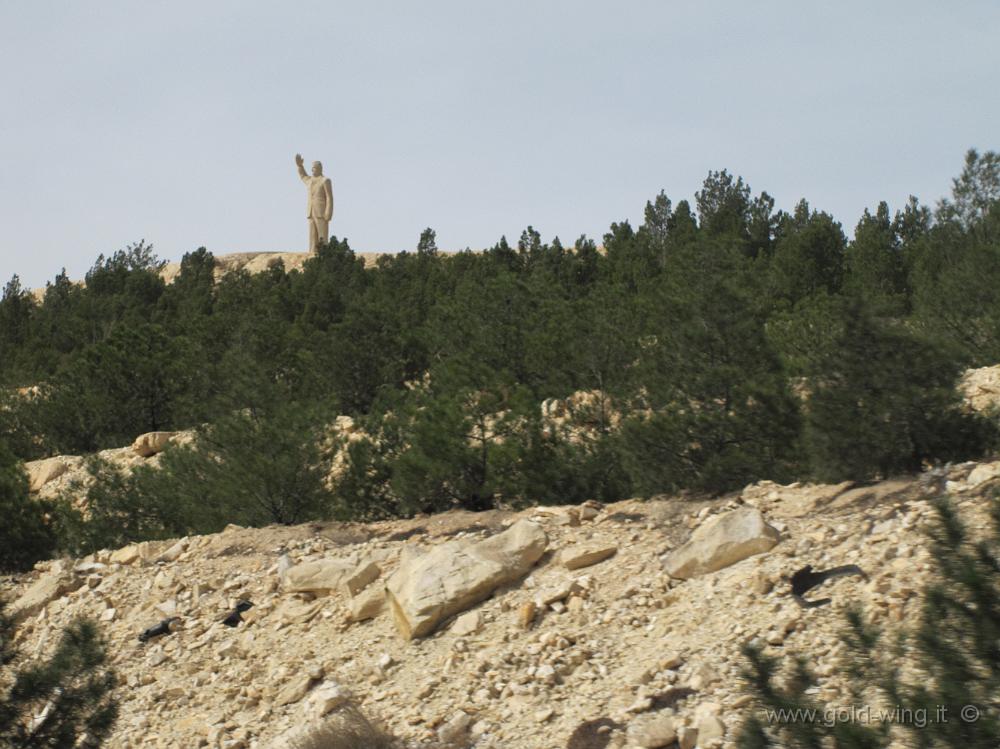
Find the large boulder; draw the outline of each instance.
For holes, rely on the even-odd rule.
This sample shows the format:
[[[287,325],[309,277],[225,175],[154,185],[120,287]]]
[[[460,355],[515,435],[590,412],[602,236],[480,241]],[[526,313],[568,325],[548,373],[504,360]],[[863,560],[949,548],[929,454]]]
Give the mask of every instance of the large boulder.
[[[14,603],[11,609],[12,616],[16,620],[35,615],[51,602],[56,599],[79,588],[83,583],[82,579],[74,574],[72,570],[64,569],[60,563],[56,563],[50,571],[43,575],[32,584],[25,591]]]
[[[967,403],[977,412],[987,412],[1000,406],[1000,364],[992,366],[966,370],[960,381],[959,387]]]
[[[170,445],[175,433],[166,431],[155,431],[138,436],[132,445],[132,450],[141,457],[146,458],[150,457],[164,451]]]
[[[330,595],[340,587],[342,583],[356,571],[356,562],[339,559],[322,559],[296,565],[287,570],[283,576],[282,583],[283,591],[291,593],[312,593],[316,595]]]
[[[449,542],[433,548],[423,556],[407,556],[387,582],[387,599],[400,634],[408,640],[428,635],[444,620],[487,598],[495,589],[526,574],[546,550],[548,540],[540,526],[527,520],[521,520],[502,533],[475,543]]]
[[[780,540],[780,532],[768,524],[757,509],[746,507],[713,517],[697,528],[687,542],[669,554],[664,562],[664,569],[672,578],[685,579],[719,570],[754,555],[768,551]]]
[[[59,456],[47,459],[25,462],[24,467],[29,479],[29,492],[39,492],[44,485],[66,473],[69,467]]]

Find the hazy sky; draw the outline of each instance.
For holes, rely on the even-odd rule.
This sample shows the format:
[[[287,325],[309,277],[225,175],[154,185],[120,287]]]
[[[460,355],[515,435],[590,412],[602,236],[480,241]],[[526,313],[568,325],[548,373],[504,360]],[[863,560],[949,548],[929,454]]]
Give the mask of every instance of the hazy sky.
[[[423,227],[434,227],[441,249],[489,246],[503,234],[513,241],[528,224],[569,244],[583,232],[599,240],[613,220],[640,223],[645,202],[663,188],[674,201],[692,197],[709,170],[727,168],[790,210],[801,196],[835,215],[850,234],[863,209],[885,199],[894,210],[912,193],[931,204],[947,192],[968,148],[1000,149],[1000,3],[995,1],[717,2],[546,0],[383,2],[163,2],[0,2],[0,285],[17,272],[27,286],[41,286],[63,267],[80,278],[98,256],[144,238],[167,260],[203,245],[217,252],[306,250],[305,189],[296,176],[294,153],[321,160],[333,181],[336,207],[331,231],[361,252],[413,249]]]

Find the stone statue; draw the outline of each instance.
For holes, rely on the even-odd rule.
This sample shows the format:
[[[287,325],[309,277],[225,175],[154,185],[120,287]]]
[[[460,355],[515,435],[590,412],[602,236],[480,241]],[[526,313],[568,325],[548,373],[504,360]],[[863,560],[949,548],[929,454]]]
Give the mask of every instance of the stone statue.
[[[309,253],[315,253],[320,242],[327,242],[329,238],[329,223],[333,214],[333,197],[331,180],[323,175],[321,162],[315,161],[312,165],[312,176],[308,175],[303,166],[303,159],[300,154],[296,154],[295,159],[300,178],[306,186],[308,194],[307,217],[309,221]]]

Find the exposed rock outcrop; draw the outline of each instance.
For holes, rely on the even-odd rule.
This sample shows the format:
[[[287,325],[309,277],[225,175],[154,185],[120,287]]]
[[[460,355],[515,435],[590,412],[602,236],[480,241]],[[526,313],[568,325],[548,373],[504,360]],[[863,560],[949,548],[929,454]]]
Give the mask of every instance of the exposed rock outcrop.
[[[739,678],[742,645],[753,640],[774,656],[807,655],[820,678],[818,700],[846,705],[851,696],[840,667],[838,638],[847,606],[857,605],[890,636],[920,612],[920,590],[934,567],[923,532],[936,513],[930,500],[951,486],[958,510],[978,532],[986,524],[995,463],[969,463],[862,487],[761,483],[746,488],[739,497],[705,500],[675,498],[474,514],[455,512],[429,517],[347,525],[333,523],[254,529],[231,527],[219,534],[136,544],[73,561],[40,563],[32,574],[0,579],[0,594],[22,610],[16,643],[27,658],[51,652],[63,628],[78,614],[95,618],[108,639],[111,662],[121,678],[121,718],[107,749],[190,746],[279,749],[350,699],[369,715],[382,717],[411,749],[446,736],[475,749],[652,745],[670,738],[681,749],[727,746],[750,708]],[[454,598],[465,607],[440,616],[430,636],[408,642],[386,604],[386,581],[405,579],[423,569],[436,583],[415,589],[443,590],[442,573],[498,555],[512,555],[522,573],[484,595]],[[659,559],[732,514],[756,509],[781,536],[772,550],[682,581],[666,574]],[[791,598],[784,576],[808,563],[824,568],[857,563],[872,579],[839,578],[823,584],[831,605],[803,611]],[[336,568],[315,590],[294,592],[279,582],[283,575],[331,560]],[[572,571],[564,564],[564,551],[617,548],[604,560]],[[169,632],[140,644],[137,635],[169,617],[178,617]],[[253,602],[234,627],[221,621],[242,600]],[[440,568],[421,560],[446,559]]]

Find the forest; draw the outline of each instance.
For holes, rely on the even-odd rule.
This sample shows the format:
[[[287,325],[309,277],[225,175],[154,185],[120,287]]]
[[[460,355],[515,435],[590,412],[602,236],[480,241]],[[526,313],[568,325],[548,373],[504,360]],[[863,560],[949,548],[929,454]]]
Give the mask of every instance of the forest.
[[[725,170],[710,173],[693,199],[674,202],[662,192],[647,203],[641,226],[614,222],[599,243],[584,236],[567,245],[528,226],[513,245],[504,238],[483,252],[439,253],[432,229],[425,229],[413,251],[384,256],[367,269],[345,240],[334,238],[298,271],[235,272],[215,281],[213,255],[203,247],[186,255],[174,283],[164,283],[154,250],[142,242],[97,259],[81,285],[60,272],[37,301],[15,275],[4,287],[0,311],[0,496],[37,533],[35,545],[82,551],[129,540],[217,530],[230,522],[255,525],[327,518],[376,518],[446,510],[605,500],[670,493],[724,493],[758,480],[865,481],[988,453],[997,446],[998,421],[964,410],[956,385],[964,369],[1000,363],[1000,153],[970,150],[948,198],[929,208],[914,197],[893,211],[884,201],[859,217],[850,240],[839,220],[801,200],[790,213]],[[25,510],[19,462],[59,454],[81,455],[128,444],[142,432],[199,428],[195,444],[166,452],[160,469],[122,475],[94,460],[87,518],[68,506]],[[348,466],[333,487],[325,478],[331,424],[341,415],[351,416],[364,437],[344,443]],[[545,404],[583,392],[572,418],[588,426],[571,438],[546,426]]]

